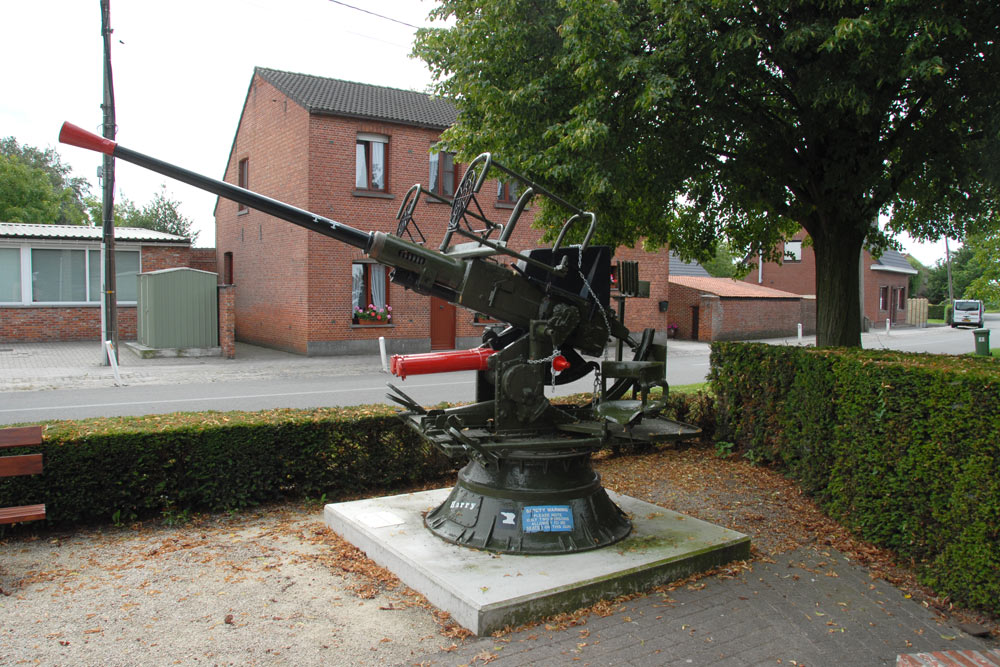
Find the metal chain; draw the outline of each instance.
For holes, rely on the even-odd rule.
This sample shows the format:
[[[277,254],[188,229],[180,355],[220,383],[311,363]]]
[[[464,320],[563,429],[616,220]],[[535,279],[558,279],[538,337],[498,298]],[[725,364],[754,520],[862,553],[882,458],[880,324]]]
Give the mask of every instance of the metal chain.
[[[611,334],[611,327],[607,316],[598,296],[587,279],[582,270],[582,244],[577,246],[578,254],[578,272],[590,294],[594,299],[605,323],[607,334],[609,337]]]

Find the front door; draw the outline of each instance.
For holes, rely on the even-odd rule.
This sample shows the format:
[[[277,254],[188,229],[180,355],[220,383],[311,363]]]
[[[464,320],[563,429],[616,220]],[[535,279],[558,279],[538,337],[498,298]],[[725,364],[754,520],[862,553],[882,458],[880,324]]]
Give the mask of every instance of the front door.
[[[430,328],[431,350],[450,350],[455,348],[456,318],[456,309],[454,305],[436,297],[430,297],[430,307],[431,311]]]
[[[691,340],[699,341],[699,310],[699,306],[692,306],[691,309],[692,309]]]

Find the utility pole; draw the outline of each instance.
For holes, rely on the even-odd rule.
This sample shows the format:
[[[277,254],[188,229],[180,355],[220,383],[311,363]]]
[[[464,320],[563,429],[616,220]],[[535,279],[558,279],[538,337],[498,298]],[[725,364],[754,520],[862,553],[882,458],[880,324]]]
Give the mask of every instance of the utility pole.
[[[111,340],[115,366],[118,360],[118,343],[116,281],[114,247],[114,157],[105,154],[102,175],[102,197],[103,227],[102,254],[104,260],[102,304],[104,312],[102,338],[102,347],[105,351],[105,365],[113,365],[106,345]],[[102,34],[104,47],[103,70],[103,136],[114,141],[116,130],[115,110],[110,50],[111,46],[110,7],[110,0],[101,0]]]
[[[953,308],[954,306],[954,300],[953,285],[951,263],[949,246],[947,236],[944,239],[945,244],[948,287],[949,300]]]

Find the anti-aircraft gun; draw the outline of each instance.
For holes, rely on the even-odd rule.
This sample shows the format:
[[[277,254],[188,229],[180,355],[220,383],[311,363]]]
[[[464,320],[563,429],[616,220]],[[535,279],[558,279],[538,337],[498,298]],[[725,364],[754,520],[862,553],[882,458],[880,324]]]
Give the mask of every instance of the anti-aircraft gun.
[[[487,329],[480,347],[470,350],[393,356],[390,370],[397,376],[464,370],[476,371],[475,402],[446,409],[426,409],[391,383],[388,398],[403,407],[400,417],[423,438],[451,457],[469,457],[448,499],[425,517],[426,527],[443,539],[461,545],[503,553],[554,554],[588,550],[612,544],[630,534],[631,522],[609,498],[591,464],[592,453],[606,446],[632,442],[666,442],[697,436],[700,429],[659,416],[667,395],[665,346],[655,342],[652,328],[634,338],[623,324],[624,300],[620,300],[617,314],[611,307],[612,250],[591,244],[597,219],[483,153],[470,164],[450,200],[415,184],[406,194],[398,212],[396,234],[366,232],[222,181],[212,179],[134,151],[65,122],[59,141],[108,154],[354,246],[393,270],[389,280],[420,294],[434,296],[506,324],[500,329]],[[530,198],[543,195],[570,213],[551,248],[511,249],[511,235]],[[490,220],[476,199],[486,179],[497,172],[526,186],[505,224]],[[449,221],[439,248],[431,248],[416,219],[421,196],[451,205]],[[594,398],[587,405],[553,405],[544,394],[545,387],[574,381],[593,374]],[[639,282],[636,262],[617,263],[618,298],[648,294],[648,284]],[[577,225],[585,226],[581,244],[565,245],[566,235]],[[603,359],[610,338],[619,342],[616,359]],[[631,360],[622,359],[623,342],[633,351]]]

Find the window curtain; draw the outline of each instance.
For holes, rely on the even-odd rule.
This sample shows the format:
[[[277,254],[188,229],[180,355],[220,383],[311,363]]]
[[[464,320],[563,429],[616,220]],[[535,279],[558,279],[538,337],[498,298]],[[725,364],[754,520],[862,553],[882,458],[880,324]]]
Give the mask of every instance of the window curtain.
[[[369,143],[371,154],[371,189],[377,190],[381,190],[385,189],[385,144],[378,142]]]
[[[352,314],[355,313],[357,308],[363,308],[368,304],[363,304],[362,300],[364,293],[364,266],[361,264],[352,264]]]
[[[0,248],[0,302],[8,303],[21,301],[21,283],[20,248]]]
[[[438,184],[438,175],[439,153],[431,153],[429,156],[429,182],[428,189],[432,192],[437,192]]]
[[[384,268],[380,265],[370,265],[371,288],[373,304],[377,309],[384,309],[386,305],[386,273]]]
[[[87,298],[86,256],[84,250],[32,249],[32,302],[85,302]]]
[[[368,174],[366,150],[367,143],[359,142],[356,145],[356,188],[361,189],[368,189]]]

